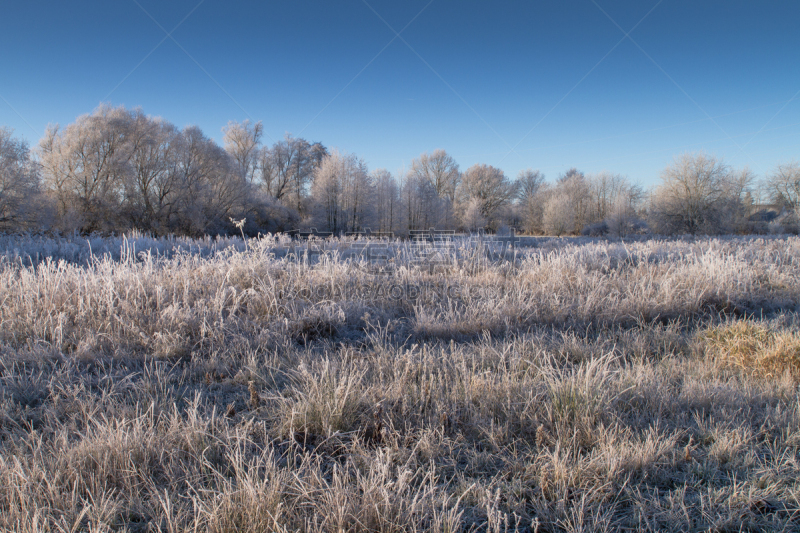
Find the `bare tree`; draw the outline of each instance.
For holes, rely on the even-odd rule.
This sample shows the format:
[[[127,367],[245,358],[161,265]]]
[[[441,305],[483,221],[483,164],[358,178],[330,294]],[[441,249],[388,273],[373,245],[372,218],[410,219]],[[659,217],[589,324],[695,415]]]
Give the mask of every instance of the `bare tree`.
[[[772,173],[766,178],[766,186],[768,191],[775,201],[785,204],[795,211],[800,205],[800,163],[793,161],[792,162],[778,165]]]
[[[701,232],[708,233],[719,233],[719,210],[725,197],[726,187],[729,181],[730,169],[720,160],[701,152],[697,154],[684,154],[676,158],[673,164],[664,169],[661,175],[662,183],[655,192],[651,201],[651,222],[658,231],[666,233],[679,232],[694,234]]]
[[[467,202],[462,216],[463,224],[467,230],[472,231],[482,230],[486,227],[487,221],[481,211],[482,204],[478,198],[472,198]]]
[[[447,198],[453,203],[460,178],[459,166],[456,162],[445,150],[438,149],[429,154],[425,152],[416,159],[412,161],[410,173],[421,180],[429,182],[439,198]]]
[[[731,199],[741,200],[748,194],[752,192],[754,184],[756,180],[756,176],[749,167],[744,167],[743,169],[731,170],[722,182],[722,195]]]
[[[548,199],[544,205],[543,220],[544,229],[547,233],[559,236],[574,232],[576,228],[576,217],[574,201],[572,197],[567,193],[563,191],[555,191]]]
[[[612,209],[616,206],[618,198],[628,196],[632,186],[624,176],[607,172],[601,172],[587,177],[589,200],[589,206],[587,218],[587,223],[596,223],[602,221],[611,213]]]
[[[303,138],[295,138],[287,134],[283,140],[276,143],[271,147],[265,147],[260,150],[259,157],[259,171],[261,184],[270,195],[284,204],[293,208],[300,212],[315,170],[327,154],[326,148],[319,143],[311,144]]]
[[[426,208],[436,209],[426,217],[432,219],[429,223],[438,227],[450,227],[454,225],[453,211],[456,193],[461,177],[458,163],[444,150],[438,149],[430,153],[423,153],[416,159],[412,161],[409,173],[410,181],[414,183],[418,192],[424,193],[423,197],[427,204]],[[434,201],[429,197],[428,190],[432,190],[436,198],[443,201]]]
[[[169,222],[180,185],[180,173],[176,172],[177,146],[179,142],[180,134],[172,124],[161,119],[152,119],[139,114],[134,119],[131,129],[132,153],[130,160],[131,170],[125,198],[128,216],[135,227],[162,233],[169,231]]]
[[[317,227],[323,227],[332,232],[337,233],[362,230],[369,224],[373,212],[372,203],[374,188],[365,164],[362,160],[351,154],[343,154],[335,151],[325,158],[315,172],[312,187],[312,196],[315,202]]]
[[[647,227],[638,215],[635,208],[635,203],[630,196],[619,195],[607,211],[604,221],[607,228],[608,232],[619,237],[624,237],[630,234],[642,231]]]
[[[197,127],[191,126],[175,133],[164,151],[165,163],[164,170],[152,184],[152,191],[159,216],[159,227],[164,231],[174,231],[187,234],[198,235],[223,231],[229,224],[229,218],[243,218],[249,205],[248,198],[253,195],[229,155]]]
[[[730,170],[721,183],[721,196],[715,207],[716,215],[716,231],[720,233],[749,233],[753,232],[753,226],[748,219],[752,209],[752,197],[753,185],[756,180],[756,175],[746,166],[744,169]]]
[[[61,130],[56,126],[50,126],[40,145],[40,156],[45,183],[56,197],[59,217],[63,221],[74,217],[75,227],[84,231],[108,230],[116,227],[124,192],[132,149],[130,135],[135,113],[121,107],[117,108],[102,105],[91,114],[79,117],[76,122]]]
[[[396,180],[388,170],[384,169],[378,169],[372,172],[372,179],[375,189],[375,220],[377,225],[375,229],[382,232],[395,231],[398,227],[397,223],[400,218],[400,191]]]
[[[517,217],[520,221],[524,230],[530,233],[538,233],[542,231],[541,223],[544,205],[545,193],[548,187],[543,173],[538,170],[527,169],[519,172],[517,179],[517,187],[518,199],[516,205]]]
[[[174,192],[174,205],[173,214],[167,221],[169,227],[181,232],[195,235],[207,232],[211,226],[209,215],[213,210],[212,182],[220,171],[217,161],[220,157],[220,150],[212,140],[208,139],[198,127],[190,126],[183,129],[174,146],[174,157],[170,170],[177,186]]]
[[[434,187],[428,180],[424,179],[413,173],[409,172],[404,175],[401,186],[401,196],[402,208],[404,212],[406,230],[414,230],[436,228],[444,228],[447,222],[449,201],[438,196]]]
[[[249,119],[239,123],[231,121],[223,128],[224,138],[224,147],[234,160],[243,177],[250,183],[254,183],[257,167],[259,149],[263,132],[263,125],[260,121],[254,124]]]
[[[500,169],[484,164],[476,164],[469,168],[463,175],[458,197],[463,220],[464,211],[471,201],[475,200],[479,202],[481,215],[489,225],[496,223],[496,215],[499,208],[514,198],[517,194],[517,183],[510,181]]]
[[[262,185],[269,194],[280,201],[294,190],[292,186],[296,169],[301,165],[303,147],[299,141],[287,136],[287,138],[271,147],[264,147],[260,152],[259,157],[260,161],[259,168]]]
[[[249,206],[249,182],[236,171],[236,162],[229,157],[226,152],[215,143],[209,140],[202,145],[201,160],[203,175],[204,206],[208,225],[216,230],[228,225],[228,221],[232,218],[242,218]]]
[[[543,219],[545,206],[547,202],[554,193],[554,188],[547,183],[544,183],[533,197],[529,198],[528,202],[522,206],[524,209],[522,215],[525,231],[534,234],[545,233],[545,228]]]
[[[662,172],[663,183],[655,192],[651,200],[650,221],[655,229],[662,232],[711,233],[749,232],[752,228],[747,219],[749,212],[748,203],[752,203],[752,185],[755,180],[754,174],[747,168],[735,171],[714,157],[700,153],[696,154],[684,154]]]
[[[37,165],[31,160],[29,148],[24,141],[12,137],[13,131],[7,128],[0,128],[0,229],[7,231],[33,229],[42,222],[41,216],[45,207],[41,193]]]
[[[572,206],[574,218],[574,227],[571,231],[579,230],[590,222],[590,200],[591,196],[589,183],[583,172],[580,171],[573,167],[560,176],[557,181],[556,188],[560,193],[566,194],[569,198]]]
[[[85,232],[119,230],[133,227],[164,233],[176,231],[193,234],[224,231],[229,217],[243,217],[250,197],[248,183],[232,157],[195,127],[180,131],[163,119],[147,117],[139,110],[101,106],[94,113],[80,117],[62,130],[57,126],[50,127],[40,144],[40,159],[44,183],[55,200],[61,229],[77,229]]]
[[[531,199],[535,197],[545,183],[545,175],[537,169],[538,170],[528,169],[520,171],[517,178],[517,189],[519,197],[522,203],[526,203]]]

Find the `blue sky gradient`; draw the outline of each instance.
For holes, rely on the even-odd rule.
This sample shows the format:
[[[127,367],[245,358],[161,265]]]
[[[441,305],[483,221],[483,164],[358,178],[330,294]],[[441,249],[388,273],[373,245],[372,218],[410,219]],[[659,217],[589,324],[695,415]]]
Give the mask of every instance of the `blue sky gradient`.
[[[288,133],[363,156],[371,169],[382,167],[396,173],[421,153],[443,147],[464,169],[477,162],[498,166],[513,178],[521,168],[539,168],[552,180],[572,166],[589,173],[605,170],[620,173],[645,186],[656,184],[661,170],[682,152],[704,150],[737,167],[748,166],[760,176],[800,154],[800,1],[581,1],[486,2],[443,0],[372,0],[257,2],[119,0],[110,2],[7,2],[0,23],[0,125],[8,126],[34,146],[49,122],[67,124],[104,102],[138,108],[181,126],[195,124],[221,143],[221,128],[230,120],[262,120],[268,143]]]

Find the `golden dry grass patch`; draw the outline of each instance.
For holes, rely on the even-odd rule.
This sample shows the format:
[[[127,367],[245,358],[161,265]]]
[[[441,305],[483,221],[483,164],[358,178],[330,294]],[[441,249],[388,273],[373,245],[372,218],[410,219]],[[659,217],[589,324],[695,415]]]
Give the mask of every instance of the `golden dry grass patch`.
[[[701,348],[706,357],[720,367],[736,369],[746,374],[764,378],[778,378],[788,372],[796,383],[800,380],[800,333],[786,329],[779,329],[760,323],[742,320],[722,324],[704,329],[698,335]]]

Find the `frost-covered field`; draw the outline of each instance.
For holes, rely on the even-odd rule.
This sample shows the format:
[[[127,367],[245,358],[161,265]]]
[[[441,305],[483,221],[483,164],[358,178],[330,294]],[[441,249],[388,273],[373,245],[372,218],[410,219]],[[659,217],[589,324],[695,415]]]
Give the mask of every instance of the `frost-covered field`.
[[[515,249],[474,238],[430,248],[407,242],[377,243],[348,239],[300,244],[284,236],[258,239],[159,240],[135,236],[103,239],[0,238],[0,523],[5,530],[413,531],[788,530],[800,529],[800,331],[800,237],[618,241],[528,239]]]

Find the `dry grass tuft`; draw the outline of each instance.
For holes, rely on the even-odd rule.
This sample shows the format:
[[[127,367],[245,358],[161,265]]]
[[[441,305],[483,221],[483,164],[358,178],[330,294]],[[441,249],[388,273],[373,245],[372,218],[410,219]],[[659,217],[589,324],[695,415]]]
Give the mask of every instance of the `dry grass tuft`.
[[[261,402],[260,400],[260,396],[256,387],[253,381],[250,381],[248,385],[248,389],[250,396],[250,405],[252,409],[256,409],[260,406]]]
[[[721,367],[734,368],[746,374],[767,378],[775,378],[787,373],[796,381],[800,381],[800,333],[751,321],[741,320],[722,324],[705,329],[698,336],[706,357]]]

